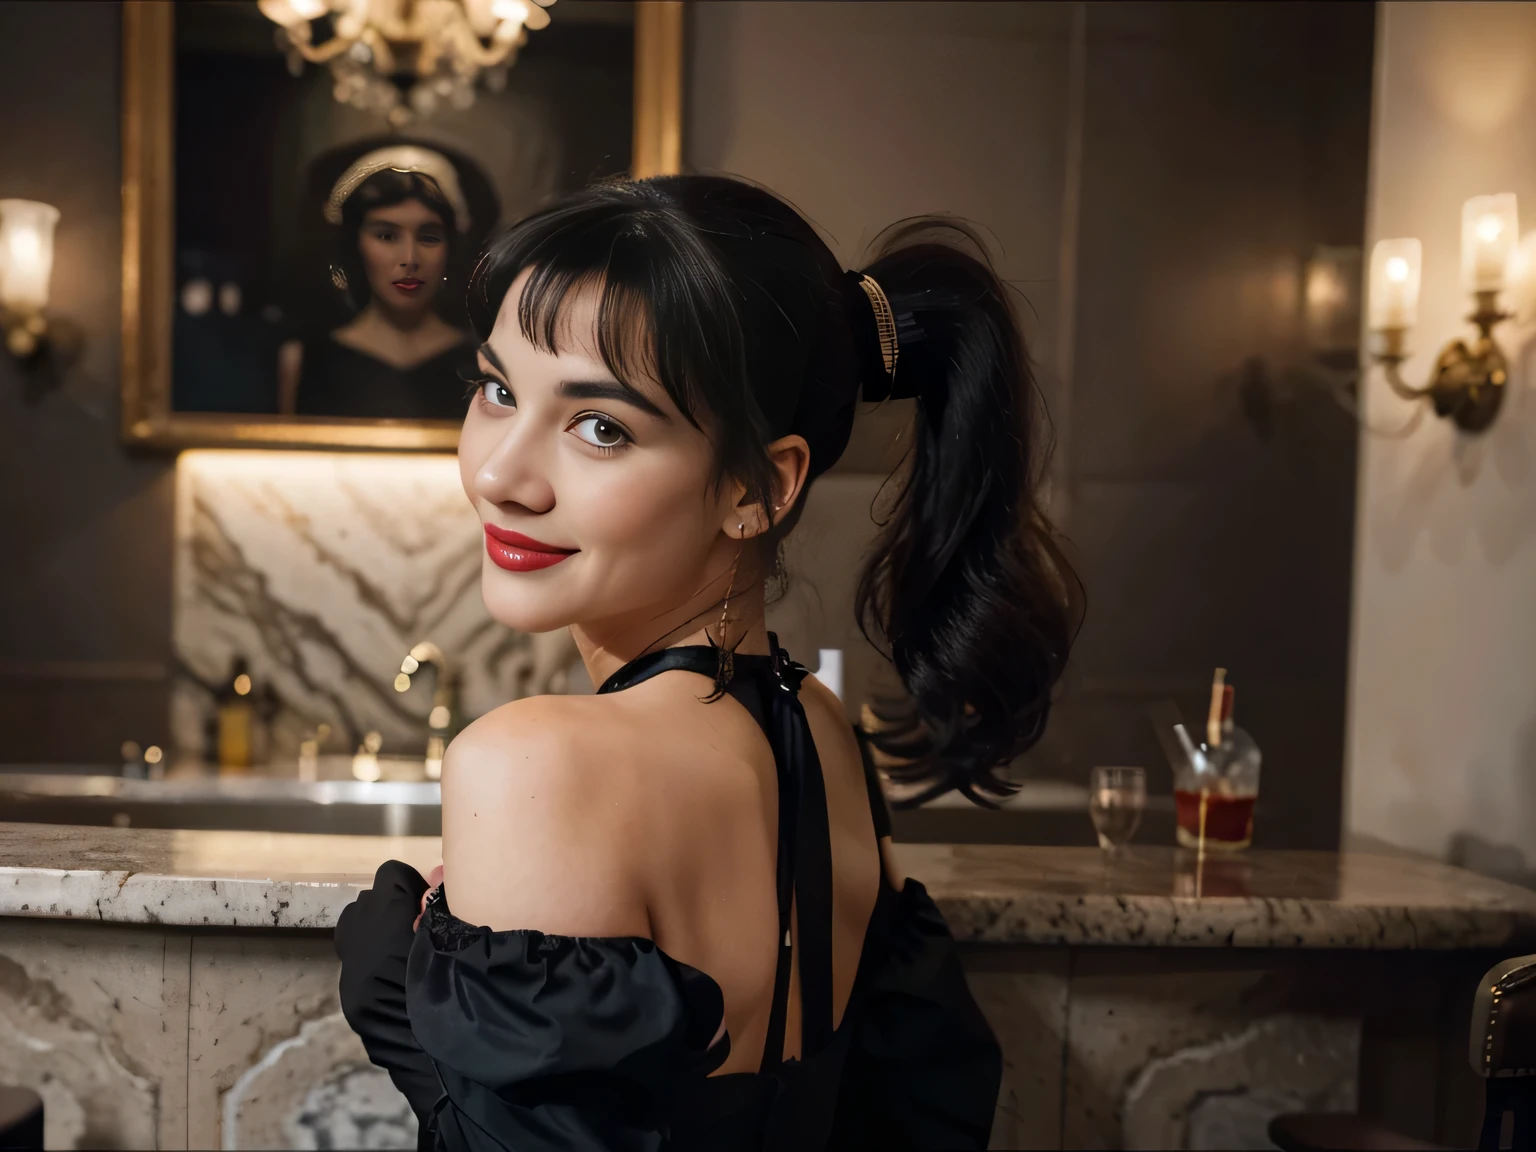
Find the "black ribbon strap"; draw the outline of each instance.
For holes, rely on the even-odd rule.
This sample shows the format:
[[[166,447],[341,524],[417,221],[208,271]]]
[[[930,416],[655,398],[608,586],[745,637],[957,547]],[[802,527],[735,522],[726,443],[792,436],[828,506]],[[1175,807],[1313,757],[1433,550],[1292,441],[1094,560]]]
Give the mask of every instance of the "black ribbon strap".
[[[773,999],[760,1070],[771,1074],[782,1064],[792,968],[799,967],[801,994],[801,1059],[812,1057],[830,1044],[833,1033],[832,906],[833,881],[829,821],[822,769],[798,690],[808,670],[791,660],[771,632],[768,636],[772,657],[735,655],[737,676],[763,684],[764,731],[774,752],[779,798],[776,880],[778,904],[778,950]],[[599,695],[622,690],[667,670],[684,669],[714,678],[719,654],[709,646],[667,648],[639,657],[614,673],[598,689]]]
[[[801,1059],[815,1056],[831,1042],[833,1028],[833,967],[832,912],[833,882],[829,822],[823,773],[798,690],[807,669],[791,661],[783,650],[775,648],[775,666],[782,690],[775,695],[772,718],[776,744],[792,773],[799,777],[795,823],[794,898],[802,1015]]]

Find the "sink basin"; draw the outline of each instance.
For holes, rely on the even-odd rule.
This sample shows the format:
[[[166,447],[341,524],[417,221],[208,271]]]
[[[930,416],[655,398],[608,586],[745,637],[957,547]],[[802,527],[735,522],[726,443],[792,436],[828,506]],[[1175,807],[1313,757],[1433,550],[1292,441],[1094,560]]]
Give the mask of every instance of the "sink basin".
[[[0,821],[128,827],[386,835],[441,835],[440,785],[436,782],[384,779],[374,783],[324,778],[314,782],[268,777],[205,777],[149,781],[107,775],[102,766],[0,765]],[[1076,785],[1033,780],[999,810],[978,809],[959,796],[945,797],[919,809],[893,812],[894,838],[899,842],[1090,845],[1096,842],[1086,811],[1086,790]],[[1174,835],[1172,798],[1151,796],[1137,838],[1139,843],[1171,843]],[[351,760],[338,757],[336,765],[322,765],[321,776],[344,771]]]
[[[79,767],[41,771],[31,766],[13,766],[0,770],[0,821],[153,828],[268,831],[370,835],[441,835],[440,787],[437,782],[322,780],[313,782],[263,777],[217,777],[155,781],[127,779]]]

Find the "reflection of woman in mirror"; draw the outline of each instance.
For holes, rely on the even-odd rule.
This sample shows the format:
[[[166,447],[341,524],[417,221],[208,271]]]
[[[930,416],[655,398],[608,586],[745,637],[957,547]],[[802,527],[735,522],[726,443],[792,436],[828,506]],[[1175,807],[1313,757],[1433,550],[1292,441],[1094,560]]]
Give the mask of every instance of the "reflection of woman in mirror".
[[[453,165],[438,152],[413,145],[379,149],[358,159],[339,177],[325,205],[325,219],[339,229],[339,257],[331,278],[358,311],[352,321],[314,339],[287,341],[279,355],[280,410],[287,414],[416,419],[462,419],[464,405],[461,369],[474,362],[470,333],[448,323],[437,312],[455,245],[470,225],[468,209]]]

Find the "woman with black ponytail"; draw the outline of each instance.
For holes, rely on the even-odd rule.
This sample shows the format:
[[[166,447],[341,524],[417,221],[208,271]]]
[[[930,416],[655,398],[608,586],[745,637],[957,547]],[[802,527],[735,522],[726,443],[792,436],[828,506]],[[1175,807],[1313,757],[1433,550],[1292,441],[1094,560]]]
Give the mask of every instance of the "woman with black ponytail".
[[[519,700],[482,717],[452,743],[443,766],[443,881],[390,861],[337,925],[343,1009],[376,1063],[388,1070],[419,1116],[422,1146],[449,1149],[984,1149],[1002,1074],[999,1048],[967,988],[948,930],[928,895],[889,861],[889,822],[873,760],[918,799],[955,789],[983,804],[1011,788],[996,772],[1039,738],[1072,636],[1075,581],[1037,504],[1036,398],[1027,355],[1003,288],[963,228],[932,220],[893,229],[868,268],[848,273],[797,212],[764,190],[724,178],[676,176],[594,186],[528,218],[494,242],[473,279],[470,304],[481,347],[459,454],[465,490],[486,528],[483,597],[497,621],[525,632],[570,627],[598,693]],[[896,479],[898,498],[858,588],[860,623],[892,660],[907,693],[869,734],[851,731],[835,696],[790,659],[764,627],[764,583],[813,483],[846,447],[858,400],[916,397],[915,442]]]

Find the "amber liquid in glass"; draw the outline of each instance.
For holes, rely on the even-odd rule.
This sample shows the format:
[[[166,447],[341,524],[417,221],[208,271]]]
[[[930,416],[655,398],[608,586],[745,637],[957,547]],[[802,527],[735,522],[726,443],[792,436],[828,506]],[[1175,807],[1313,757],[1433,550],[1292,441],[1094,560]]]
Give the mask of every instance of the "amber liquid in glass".
[[[1236,850],[1248,847],[1251,842],[1255,796],[1233,796],[1211,791],[1176,790],[1177,840],[1182,847],[1199,849],[1201,843],[1202,797],[1204,804],[1204,847],[1208,850]]]

